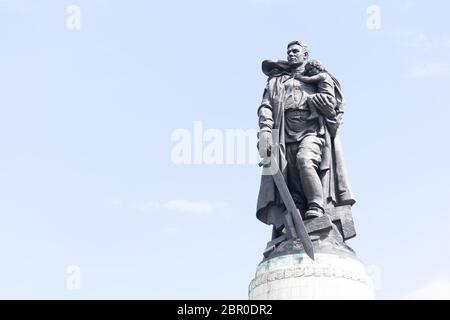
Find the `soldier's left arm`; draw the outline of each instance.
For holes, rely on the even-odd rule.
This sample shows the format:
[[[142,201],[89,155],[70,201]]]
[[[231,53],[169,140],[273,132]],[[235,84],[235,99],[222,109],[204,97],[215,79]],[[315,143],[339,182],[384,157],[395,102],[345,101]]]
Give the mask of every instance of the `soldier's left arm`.
[[[309,103],[318,110],[321,114],[330,119],[335,119],[336,115],[336,113],[335,108],[337,103],[335,98],[331,95],[323,93],[317,93],[315,94],[309,98]]]

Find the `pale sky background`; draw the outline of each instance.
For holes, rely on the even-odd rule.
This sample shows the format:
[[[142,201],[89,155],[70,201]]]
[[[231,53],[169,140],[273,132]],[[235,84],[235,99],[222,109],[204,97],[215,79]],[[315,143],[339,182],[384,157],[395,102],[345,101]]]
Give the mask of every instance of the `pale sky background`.
[[[0,298],[50,298],[247,299],[247,289],[272,230],[256,219],[255,212],[260,170],[257,165],[175,165],[171,158],[171,135],[178,127],[193,131],[194,121],[201,121],[204,129],[257,129],[257,110],[266,81],[259,68],[263,58],[284,58],[287,42],[298,39],[310,44],[311,57],[321,60],[340,81],[347,101],[342,137],[351,184],[358,200],[353,210],[358,236],[349,242],[377,280],[376,296],[381,299],[450,298],[450,147],[448,129],[450,90],[450,3],[446,1],[360,1],[231,0],[223,1],[126,1],[91,0],[65,1],[0,0]],[[66,8],[73,3],[81,7],[81,30],[68,30]],[[80,266],[82,288],[70,291],[66,286],[68,265]],[[381,10],[381,29],[367,28],[367,8],[375,3]]]

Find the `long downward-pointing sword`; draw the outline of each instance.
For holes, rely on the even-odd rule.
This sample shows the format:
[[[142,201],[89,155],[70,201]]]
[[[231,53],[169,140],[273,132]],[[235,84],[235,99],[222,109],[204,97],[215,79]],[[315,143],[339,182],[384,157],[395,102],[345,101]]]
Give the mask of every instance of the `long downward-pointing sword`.
[[[271,166],[275,167],[276,172],[272,176],[283,202],[287,210],[291,215],[294,225],[296,235],[300,240],[303,246],[305,251],[310,258],[314,260],[314,252],[313,245],[309,236],[306,230],[303,220],[299,211],[296,206],[291,194],[288,188],[284,178],[275,159],[272,157],[273,164],[269,163],[264,163],[262,162],[258,165],[266,167]]]

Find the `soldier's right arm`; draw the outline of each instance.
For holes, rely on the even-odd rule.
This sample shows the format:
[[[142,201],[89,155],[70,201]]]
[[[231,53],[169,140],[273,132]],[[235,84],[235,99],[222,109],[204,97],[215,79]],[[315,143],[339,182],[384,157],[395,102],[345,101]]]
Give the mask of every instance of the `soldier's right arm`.
[[[258,109],[259,125],[260,131],[264,131],[271,132],[272,130],[274,121],[273,120],[272,105],[271,107],[269,88],[269,83],[268,83],[264,91],[263,98],[260,106]]]
[[[272,144],[272,130],[274,122],[273,120],[272,105],[271,107],[269,88],[269,82],[264,92],[262,101],[260,107],[258,108],[259,126],[260,130],[258,134],[258,147],[259,153],[261,158],[266,158],[269,156]]]

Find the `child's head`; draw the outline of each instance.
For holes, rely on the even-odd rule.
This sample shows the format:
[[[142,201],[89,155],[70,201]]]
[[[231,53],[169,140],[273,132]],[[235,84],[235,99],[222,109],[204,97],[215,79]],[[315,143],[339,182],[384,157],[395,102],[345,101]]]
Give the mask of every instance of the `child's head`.
[[[306,74],[311,75],[316,75],[320,73],[325,71],[325,69],[323,65],[317,60],[310,60],[306,63],[305,68]]]

